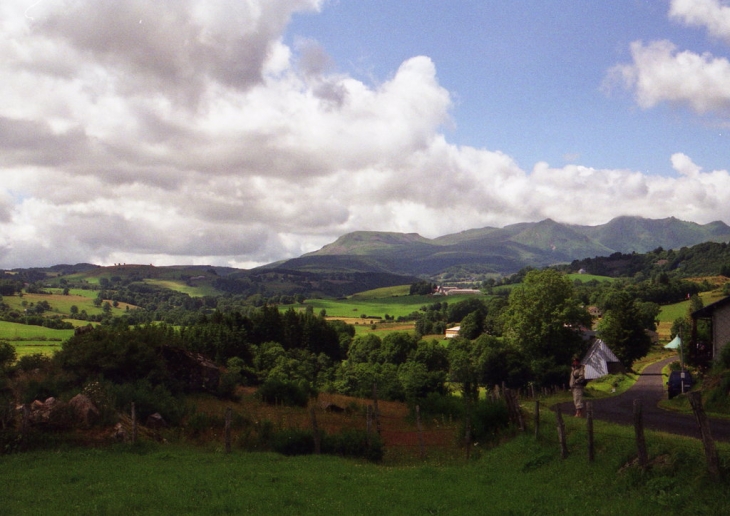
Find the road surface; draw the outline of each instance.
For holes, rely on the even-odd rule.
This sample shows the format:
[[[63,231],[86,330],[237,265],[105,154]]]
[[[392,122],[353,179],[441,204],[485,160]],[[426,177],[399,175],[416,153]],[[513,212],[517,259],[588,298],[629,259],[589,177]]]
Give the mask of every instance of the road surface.
[[[633,425],[633,408],[634,400],[638,399],[642,401],[643,420],[645,429],[690,436],[698,439],[702,437],[694,414],[682,414],[660,409],[657,403],[667,397],[666,388],[667,377],[661,374],[662,368],[669,363],[676,361],[677,357],[671,357],[647,366],[640,375],[636,383],[629,389],[620,395],[602,399],[591,399],[593,406],[594,419],[603,420],[620,424]],[[718,419],[710,419],[711,434],[714,439],[720,441],[730,441],[730,420]],[[560,404],[561,410],[564,414],[572,415],[575,411],[572,402]]]

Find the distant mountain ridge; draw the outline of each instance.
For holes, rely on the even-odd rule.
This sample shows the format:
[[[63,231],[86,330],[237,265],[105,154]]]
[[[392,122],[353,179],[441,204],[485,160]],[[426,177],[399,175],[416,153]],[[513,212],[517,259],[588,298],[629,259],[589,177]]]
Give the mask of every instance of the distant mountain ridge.
[[[730,242],[730,226],[720,221],[702,225],[673,218],[653,219],[625,216],[597,226],[585,226],[559,223],[549,219],[533,223],[520,223],[499,228],[489,227],[474,229],[430,239],[414,233],[359,231],[346,234],[319,250],[302,256],[262,267],[264,269],[283,269],[316,272],[375,272],[414,276],[434,276],[455,271],[471,271],[480,273],[511,274],[526,266],[541,267],[586,258],[610,255],[614,253],[645,253],[660,247],[667,249],[677,249],[707,242]]]

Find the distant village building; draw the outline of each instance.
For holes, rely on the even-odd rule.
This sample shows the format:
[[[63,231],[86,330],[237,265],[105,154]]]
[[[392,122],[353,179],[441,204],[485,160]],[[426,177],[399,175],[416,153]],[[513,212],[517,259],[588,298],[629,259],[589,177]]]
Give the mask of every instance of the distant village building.
[[[445,332],[445,338],[447,339],[451,339],[459,336],[460,326],[454,326],[454,327],[446,329]]]
[[[480,295],[483,293],[477,289],[469,289],[456,287],[442,286],[438,286],[435,291],[433,295],[446,295],[444,296],[453,295]]]

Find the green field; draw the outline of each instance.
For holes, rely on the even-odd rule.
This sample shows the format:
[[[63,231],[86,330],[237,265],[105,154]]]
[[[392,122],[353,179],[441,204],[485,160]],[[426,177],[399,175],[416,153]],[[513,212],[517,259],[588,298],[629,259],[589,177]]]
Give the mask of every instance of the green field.
[[[94,291],[73,289],[68,295],[61,294],[60,291],[49,294],[25,294],[22,296],[3,296],[3,302],[9,305],[11,309],[22,313],[25,309],[42,301],[47,301],[53,310],[46,312],[44,315],[55,315],[68,316],[71,311],[71,306],[77,306],[79,312],[84,310],[90,315],[102,314],[102,309],[93,305],[93,300],[96,299],[98,292]]]
[[[60,349],[61,343],[69,338],[73,335],[74,330],[58,330],[50,329],[39,326],[29,325],[0,321],[0,340],[5,340],[15,347],[18,356],[38,353],[51,354],[56,350]]]
[[[304,306],[311,306],[316,314],[324,309],[329,317],[354,318],[381,317],[387,315],[396,317],[407,316],[414,312],[419,311],[422,306],[434,304],[438,302],[452,304],[474,297],[469,295],[456,295],[452,296],[400,296],[377,298],[355,296],[341,300],[309,299],[304,302]],[[479,297],[485,300],[485,295]],[[297,305],[290,305],[297,309]],[[289,306],[282,306],[283,310]],[[368,317],[362,317],[364,313]]]
[[[221,292],[209,285],[193,286],[188,285],[185,281],[180,280],[152,279],[145,279],[144,282],[150,284],[182,293],[187,294],[192,297],[214,296],[219,295]]]
[[[601,276],[588,274],[567,274],[567,277],[572,281],[578,280],[582,282],[582,283],[586,283],[592,281],[607,282],[611,282],[615,279],[610,277],[605,276]]]
[[[452,458],[445,461],[434,457],[422,462],[376,465],[324,456],[285,457],[268,453],[245,452],[235,448],[232,454],[222,454],[222,446],[212,443],[202,450],[180,445],[121,445],[104,449],[67,449],[0,456],[0,506],[4,515],[163,515],[170,514],[351,515],[429,514],[448,515],[586,515],[664,515],[673,514],[714,515],[727,513],[727,482],[706,477],[701,441],[648,431],[645,435],[651,467],[642,472],[635,463],[636,451],[633,428],[595,421],[595,462],[587,461],[585,421],[566,418],[568,457],[561,460],[555,432],[555,416],[545,409],[538,440],[530,430],[491,449],[476,446],[470,460]],[[730,452],[727,444],[717,445],[723,463]]]
[[[688,300],[678,303],[662,306],[658,319],[661,322],[671,323],[676,319],[687,316],[690,302]],[[700,296],[705,306],[706,306],[724,297],[719,291],[702,292]]]

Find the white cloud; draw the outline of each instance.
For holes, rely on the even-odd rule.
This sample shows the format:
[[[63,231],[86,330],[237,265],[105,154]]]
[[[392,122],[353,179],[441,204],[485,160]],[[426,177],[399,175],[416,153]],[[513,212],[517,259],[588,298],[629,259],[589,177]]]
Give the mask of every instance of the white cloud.
[[[724,5],[718,0],[672,0],[670,4],[669,17],[690,26],[705,27],[712,36],[726,41],[730,44],[730,6]]]
[[[730,62],[725,58],[713,56],[707,53],[701,55],[688,51],[679,51],[673,43],[663,40],[646,44],[637,41],[631,44],[632,64],[615,66],[609,73],[609,80],[621,79],[626,88],[634,91],[637,102],[642,108],[651,108],[662,102],[685,104],[700,114],[715,111],[727,112],[730,108]]]
[[[12,267],[88,261],[97,263],[214,264],[249,266],[313,251],[346,232],[365,229],[416,232],[432,237],[469,228],[551,218],[568,223],[599,224],[621,213],[657,217],[673,214],[701,222],[730,217],[728,171],[704,172],[683,154],[671,157],[678,178],[648,177],[630,170],[600,170],[576,165],[554,168],[541,162],[529,173],[503,152],[449,144],[441,129],[450,122],[451,94],[439,83],[435,64],[425,55],[407,59],[383,82],[371,85],[332,70],[325,49],[310,41],[290,50],[281,37],[293,12],[320,9],[321,0],[165,1],[152,3],[132,0],[121,5],[79,0],[43,2],[34,7],[31,20],[22,15],[28,4],[18,0],[0,5],[0,30],[9,37],[0,40],[0,225],[0,267]],[[656,76],[661,66],[678,66],[676,48],[637,45],[635,63],[625,70],[647,105],[670,99],[671,83],[643,86],[642,72]],[[724,64],[718,61],[716,77],[694,88],[716,92],[704,98],[706,107],[724,106]],[[701,57],[696,67],[706,75],[713,62]],[[637,66],[645,52],[659,67]],[[689,90],[673,99],[688,102]]]

